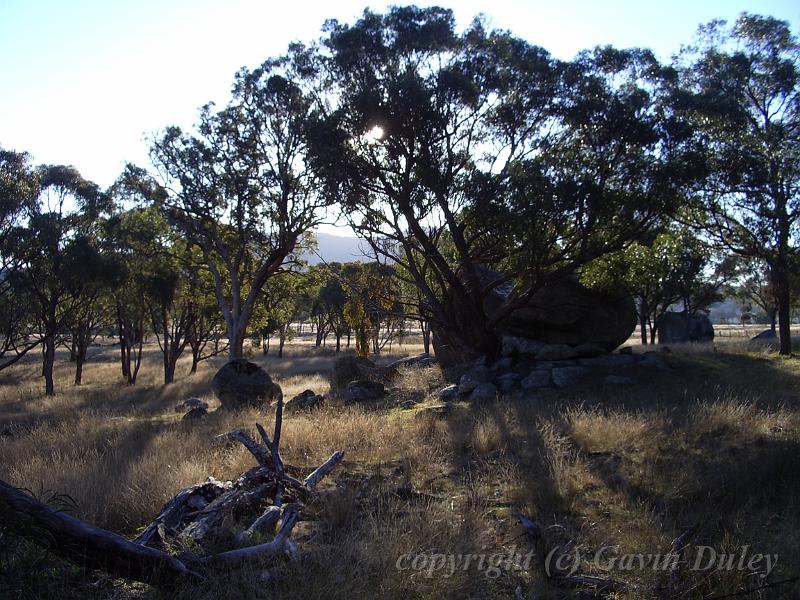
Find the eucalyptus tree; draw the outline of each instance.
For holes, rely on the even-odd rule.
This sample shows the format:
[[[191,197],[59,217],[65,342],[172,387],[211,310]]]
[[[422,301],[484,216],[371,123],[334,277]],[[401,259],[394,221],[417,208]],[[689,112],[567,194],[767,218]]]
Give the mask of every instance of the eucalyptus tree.
[[[15,363],[39,344],[39,337],[32,337],[32,319],[29,300],[22,289],[15,285],[14,275],[19,265],[11,240],[14,229],[21,224],[25,217],[33,207],[40,190],[39,177],[30,162],[30,156],[26,153],[0,149],[0,370]]]
[[[14,283],[25,292],[34,312],[43,349],[43,366],[46,394],[54,394],[53,368],[56,348],[61,338],[78,317],[96,300],[106,285],[112,285],[117,276],[117,266],[113,259],[101,253],[95,233],[98,217],[108,209],[105,196],[94,183],[86,180],[73,167],[57,166],[42,166],[38,170],[40,188],[36,203],[30,210],[24,223],[14,228],[8,237],[19,265],[13,276]]]
[[[295,58],[269,60],[253,71],[243,70],[237,74],[230,103],[218,112],[210,103],[201,110],[199,123],[193,133],[170,127],[152,144],[151,157],[164,180],[166,192],[162,202],[170,220],[203,255],[203,259],[213,278],[216,298],[226,323],[231,358],[241,357],[248,324],[267,281],[289,265],[304,234],[323,218],[320,211],[328,202],[315,193],[315,179],[304,161],[306,146],[304,131],[311,104],[303,85],[304,74],[299,70]]]
[[[642,344],[655,343],[659,318],[675,304],[680,304],[687,314],[707,310],[711,304],[722,299],[721,291],[727,279],[721,268],[713,269],[713,256],[709,248],[690,229],[673,225],[659,232],[654,232],[650,240],[641,240],[630,243],[622,250],[606,255],[583,268],[581,278],[590,287],[602,289],[621,289],[627,291],[636,301]],[[725,261],[720,261],[718,265],[725,265]]]
[[[766,263],[777,306],[780,353],[791,353],[791,265],[798,254],[797,246],[800,229],[800,44],[787,23],[770,17],[744,14],[731,25],[718,20],[700,29],[698,43],[682,56],[680,64],[685,94],[683,98],[687,118],[698,130],[698,142],[706,151],[708,173],[697,193],[702,200],[700,223],[722,247],[741,256],[761,260]]]
[[[678,186],[687,170],[675,159],[680,139],[667,106],[660,103],[660,91],[669,75],[648,52],[604,49],[583,53],[572,63],[557,62],[545,51],[505,32],[488,31],[479,20],[462,33],[456,33],[452,11],[437,8],[395,7],[383,16],[367,11],[353,26],[329,21],[320,60],[331,86],[309,126],[313,159],[331,197],[340,198],[352,226],[378,252],[401,267],[423,294],[422,305],[438,339],[467,356],[498,354],[500,345],[499,326],[548,282],[571,275],[583,265],[639,237],[676,203]],[[500,288],[512,288],[495,311],[487,311],[486,300]]]

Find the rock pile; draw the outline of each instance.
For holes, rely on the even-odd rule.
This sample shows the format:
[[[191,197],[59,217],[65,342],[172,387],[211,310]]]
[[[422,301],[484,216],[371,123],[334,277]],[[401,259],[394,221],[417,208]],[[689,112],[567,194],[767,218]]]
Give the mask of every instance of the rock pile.
[[[499,394],[525,393],[545,388],[564,388],[579,384],[600,382],[610,385],[624,385],[633,383],[638,369],[652,369],[665,370],[670,369],[663,352],[646,352],[642,354],[635,354],[622,347],[619,353],[590,356],[571,355],[567,358],[544,360],[540,359],[541,354],[533,357],[529,354],[521,358],[504,357],[487,367],[485,359],[479,359],[478,363],[470,366],[461,376],[457,384],[446,387],[439,391],[439,399],[445,402],[460,399],[479,402],[493,399]],[[553,352],[544,356],[555,356]]]

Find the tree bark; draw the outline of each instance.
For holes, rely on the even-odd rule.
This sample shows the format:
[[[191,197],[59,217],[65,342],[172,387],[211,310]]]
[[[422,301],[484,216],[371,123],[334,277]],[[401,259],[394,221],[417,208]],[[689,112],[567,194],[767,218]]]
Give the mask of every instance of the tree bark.
[[[44,353],[43,374],[45,381],[45,394],[51,396],[55,394],[54,387],[54,381],[53,372],[55,357],[55,333],[51,333],[46,336],[44,346]]]
[[[791,306],[789,276],[788,268],[781,264],[776,271],[776,292],[778,324],[779,352],[782,355],[791,355],[792,351],[791,328]]]
[[[640,334],[642,345],[648,345],[647,328],[647,320],[648,310],[647,301],[643,298],[640,299],[639,312]]]

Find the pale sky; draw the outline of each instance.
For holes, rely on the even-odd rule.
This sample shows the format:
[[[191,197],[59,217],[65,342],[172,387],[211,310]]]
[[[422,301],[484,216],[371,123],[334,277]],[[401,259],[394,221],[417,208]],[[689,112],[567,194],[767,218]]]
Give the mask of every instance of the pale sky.
[[[323,20],[332,18],[351,23],[367,6],[379,12],[395,2],[369,2],[365,0],[301,1],[277,3],[260,0],[0,0],[0,147],[32,153],[35,163],[72,164],[86,177],[105,187],[112,183],[127,161],[148,167],[146,137],[170,124],[191,127],[199,106],[210,100],[225,103],[235,71],[242,66],[255,67],[268,57],[282,53],[292,40],[309,41],[318,37]],[[796,34],[800,29],[800,3],[793,0],[668,0],[657,2],[624,0],[469,1],[417,2],[421,5],[436,4],[453,8],[460,26],[466,26],[476,14],[484,12],[494,24],[543,47],[559,58],[571,58],[579,50],[601,44],[650,47],[665,60],[683,44],[690,42],[698,25],[715,18],[735,19],[742,11],[770,15],[790,21]]]

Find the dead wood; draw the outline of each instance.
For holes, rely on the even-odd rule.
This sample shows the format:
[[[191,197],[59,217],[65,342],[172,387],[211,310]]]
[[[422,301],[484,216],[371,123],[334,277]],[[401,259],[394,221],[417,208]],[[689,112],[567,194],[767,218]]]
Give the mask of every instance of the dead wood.
[[[297,549],[290,539],[292,529],[301,517],[302,505],[310,499],[320,481],[329,474],[344,457],[344,452],[338,451],[301,481],[288,474],[287,470],[300,471],[285,464],[280,454],[283,400],[281,394],[278,399],[274,431],[271,439],[260,424],[255,424],[263,443],[259,443],[242,430],[229,433],[224,437],[240,442],[256,459],[258,466],[247,471],[233,482],[220,482],[213,479],[190,486],[177,494],[166,503],[156,518],[132,542],[113,532],[96,527],[46,505],[25,492],[0,481],[0,512],[4,525],[12,531],[68,561],[90,569],[101,570],[113,576],[148,583],[161,588],[172,589],[187,581],[201,581],[208,571],[220,569],[233,570],[245,565],[282,557],[291,559],[297,555]],[[227,536],[234,542],[234,549],[202,556],[203,544],[212,539],[217,540]],[[256,535],[271,534],[277,526],[278,530],[270,542],[242,547]],[[234,523],[243,521],[251,523],[238,535],[228,529]],[[176,545],[183,550],[179,557],[169,552]]]

